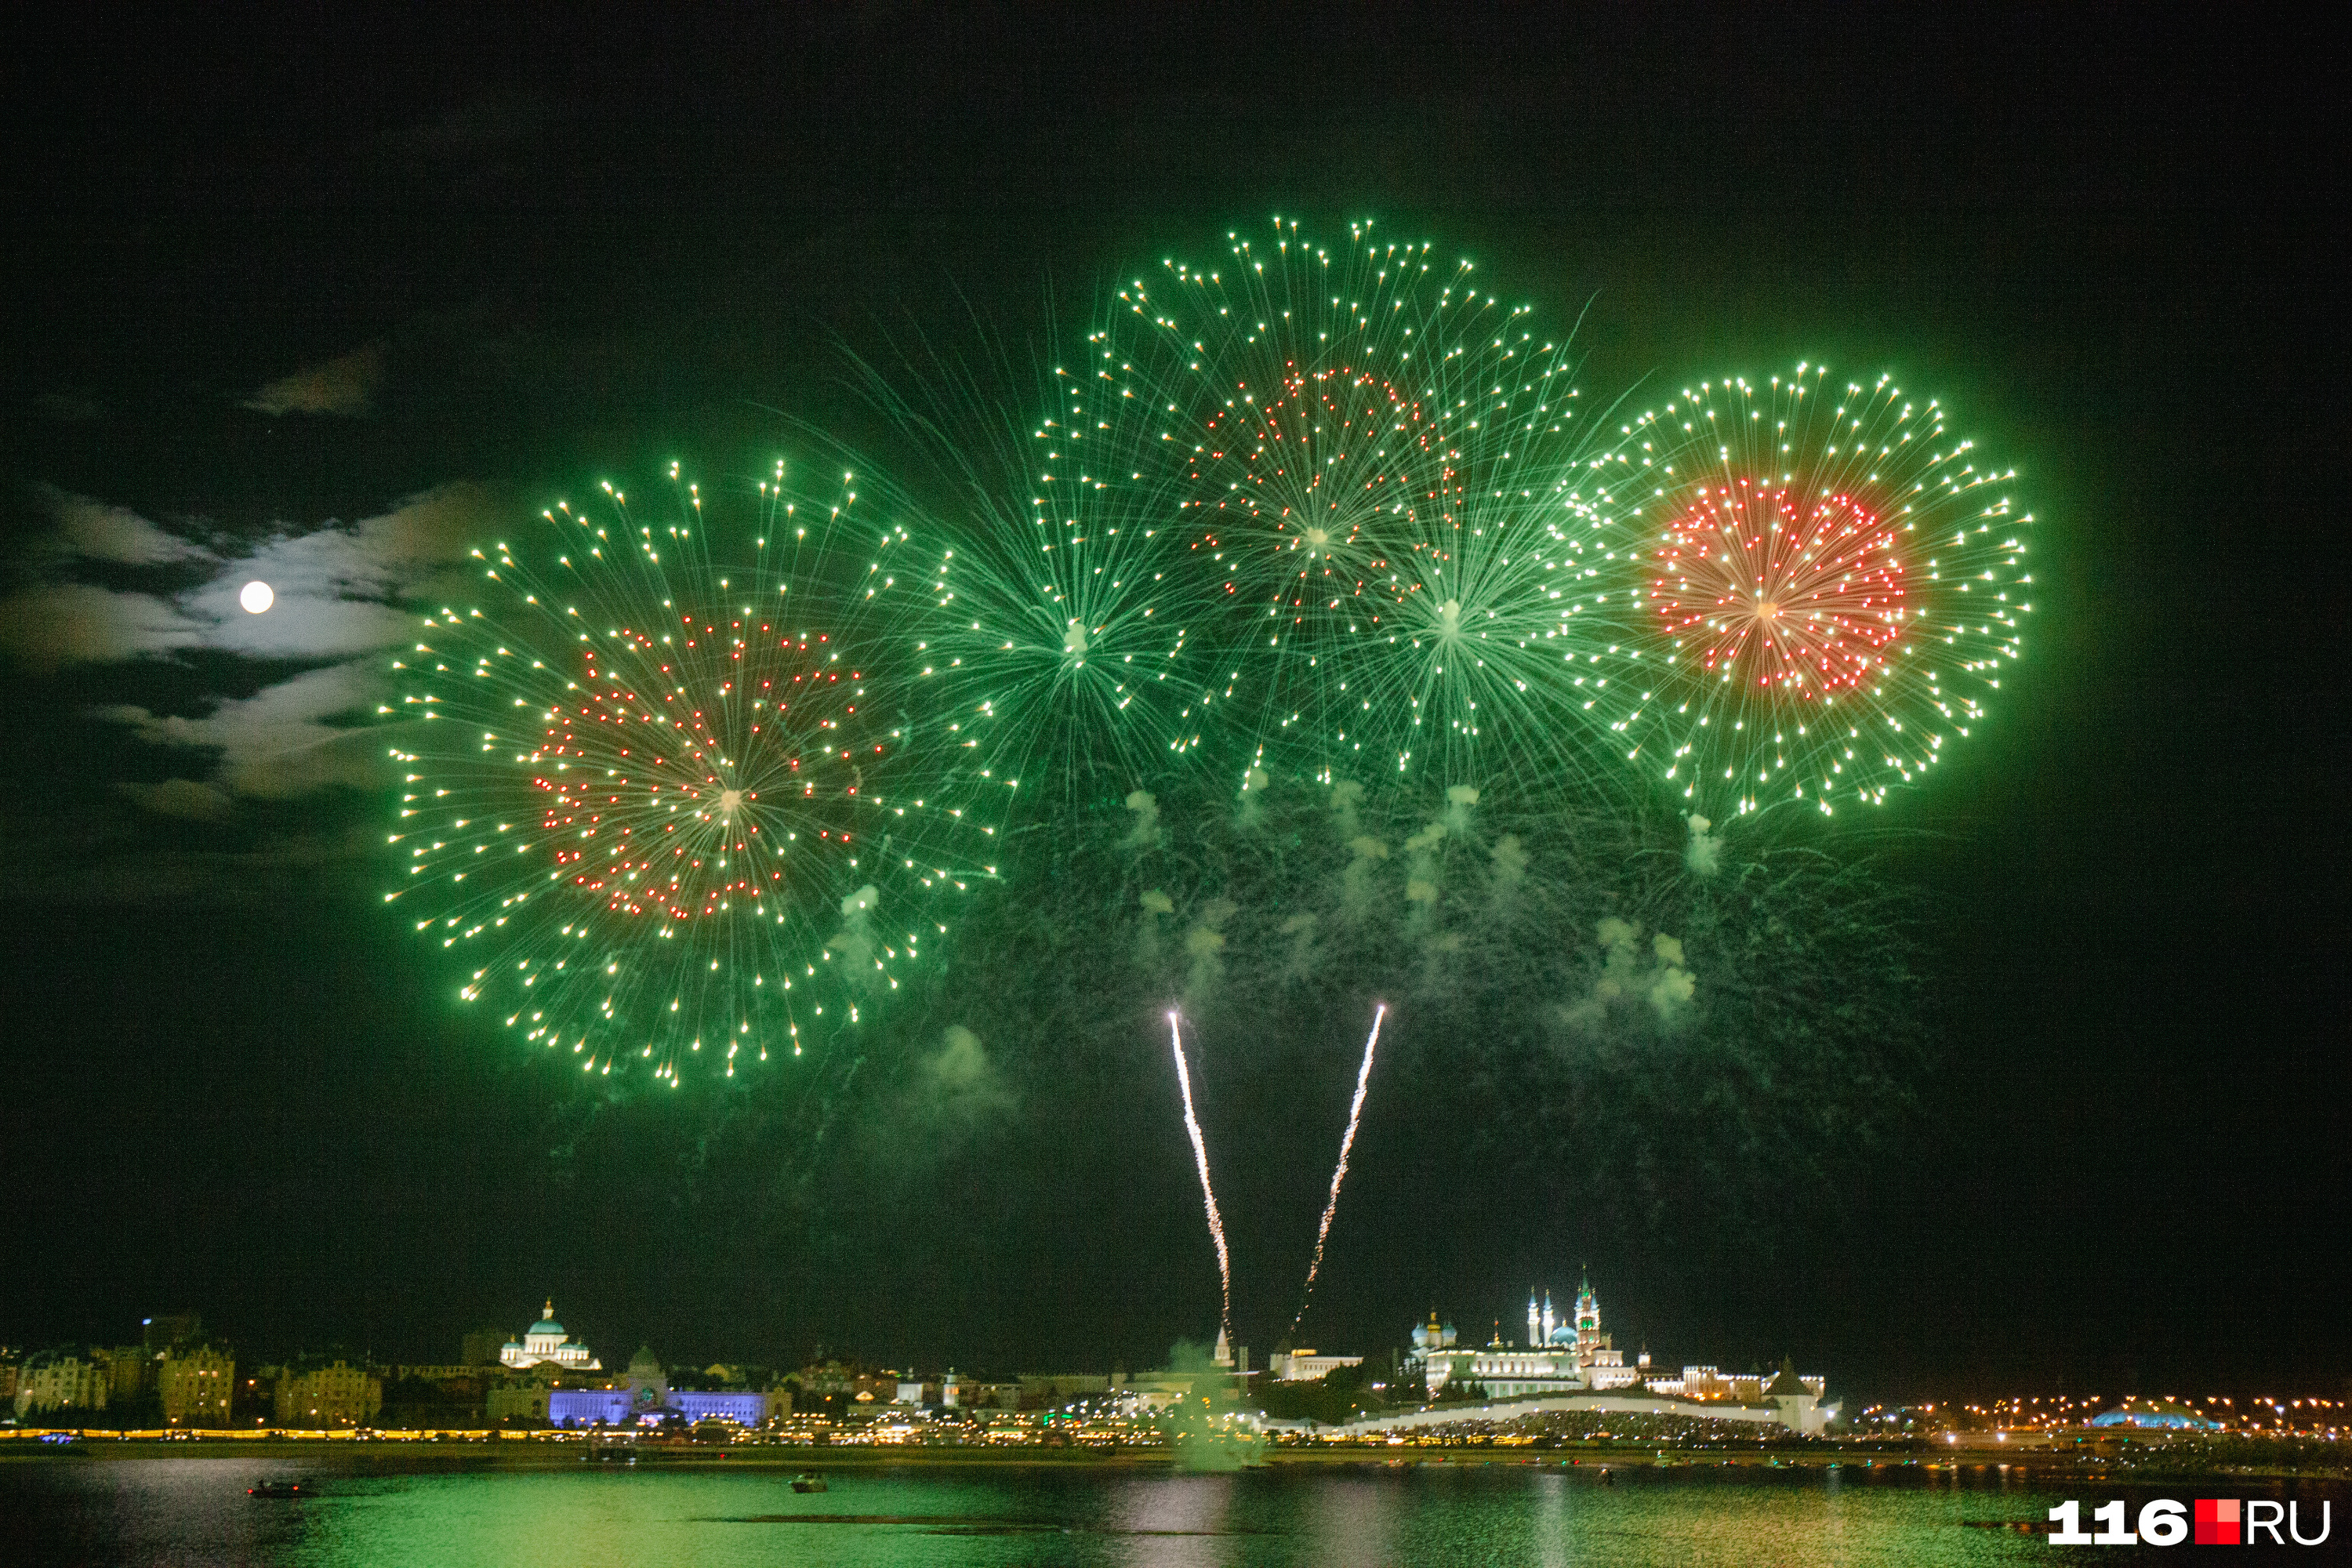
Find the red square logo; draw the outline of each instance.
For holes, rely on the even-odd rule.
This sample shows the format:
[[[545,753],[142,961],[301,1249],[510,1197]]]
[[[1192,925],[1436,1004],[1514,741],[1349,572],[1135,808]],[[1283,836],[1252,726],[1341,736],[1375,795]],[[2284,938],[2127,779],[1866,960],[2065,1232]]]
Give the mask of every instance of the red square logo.
[[[2197,1499],[2194,1505],[2194,1543],[2241,1545],[2241,1500],[2234,1499]]]

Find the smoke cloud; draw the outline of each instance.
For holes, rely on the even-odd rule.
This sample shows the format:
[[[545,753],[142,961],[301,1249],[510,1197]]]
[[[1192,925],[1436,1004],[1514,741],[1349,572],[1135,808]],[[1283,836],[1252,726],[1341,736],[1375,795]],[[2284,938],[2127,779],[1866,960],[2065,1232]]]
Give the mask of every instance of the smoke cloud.
[[[844,922],[840,930],[826,942],[826,951],[838,956],[846,966],[852,981],[870,986],[878,969],[869,915],[878,903],[877,887],[868,883],[844,898],[840,906]]]
[[[1196,1007],[1219,985],[1224,973],[1222,956],[1227,942],[1223,929],[1238,910],[1239,906],[1230,899],[1215,898],[1202,905],[1199,921],[1187,931],[1184,941],[1185,954],[1192,960],[1185,986],[1185,1002],[1188,1008]]]
[[[1708,836],[1712,824],[1707,817],[1694,813],[1686,818],[1689,835],[1684,857],[1685,866],[1694,875],[1711,878],[1719,869],[1723,840]]]
[[[1136,789],[1126,797],[1125,806],[1135,817],[1130,832],[1119,844],[1122,848],[1143,849],[1154,847],[1158,842],[1159,809],[1155,796],[1149,791]]]
[[[1239,797],[1239,822],[1244,826],[1255,826],[1264,819],[1263,802],[1266,792],[1271,786],[1271,776],[1265,769],[1254,766],[1246,770]]]
[[[1161,889],[1154,888],[1143,891],[1139,898],[1139,905],[1142,912],[1137,935],[1136,958],[1139,965],[1149,971],[1158,968],[1161,953],[1160,918],[1173,914],[1174,906],[1171,899]]]
[[[1465,784],[1454,784],[1444,790],[1447,807],[1443,818],[1449,831],[1458,835],[1465,835],[1469,832],[1470,812],[1478,803],[1480,792],[1476,787]]]
[[[1341,838],[1352,840],[1360,835],[1360,807],[1364,795],[1364,787],[1360,782],[1342,780],[1334,784],[1329,790],[1329,806],[1337,817]]]
[[[1587,1034],[1599,1032],[1616,1013],[1646,1005],[1660,1025],[1677,1025],[1686,1015],[1695,996],[1696,977],[1687,967],[1682,942],[1663,932],[1654,938],[1645,962],[1639,925],[1613,916],[1600,921],[1595,931],[1602,954],[1602,968],[1590,994],[1567,1007],[1564,1017],[1571,1027]]]
[[[1291,939],[1281,973],[1283,979],[1294,983],[1308,979],[1320,966],[1320,952],[1317,939],[1318,919],[1313,912],[1301,912],[1286,918],[1278,927],[1279,933]]]
[[[1506,835],[1497,841],[1489,857],[1493,888],[1498,904],[1515,895],[1526,881],[1530,858],[1517,835]]]
[[[1342,875],[1342,907],[1344,914],[1352,921],[1360,921],[1370,911],[1373,879],[1381,863],[1390,858],[1388,845],[1377,837],[1360,835],[1348,841],[1351,858]]]
[[[919,1103],[932,1117],[965,1122],[1013,1109],[1016,1098],[987,1054],[978,1035],[960,1023],[945,1029],[940,1050],[920,1059],[916,1076]]]

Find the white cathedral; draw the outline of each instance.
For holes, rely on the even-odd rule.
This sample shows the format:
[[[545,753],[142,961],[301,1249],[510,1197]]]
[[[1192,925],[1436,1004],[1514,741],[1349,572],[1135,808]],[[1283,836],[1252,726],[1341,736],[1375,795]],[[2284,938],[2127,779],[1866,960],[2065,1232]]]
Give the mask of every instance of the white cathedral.
[[[586,1344],[571,1341],[563,1326],[553,1319],[551,1298],[544,1306],[542,1319],[531,1325],[520,1341],[509,1341],[501,1348],[500,1360],[505,1366],[515,1369],[540,1368],[562,1372],[601,1371],[601,1364]]]

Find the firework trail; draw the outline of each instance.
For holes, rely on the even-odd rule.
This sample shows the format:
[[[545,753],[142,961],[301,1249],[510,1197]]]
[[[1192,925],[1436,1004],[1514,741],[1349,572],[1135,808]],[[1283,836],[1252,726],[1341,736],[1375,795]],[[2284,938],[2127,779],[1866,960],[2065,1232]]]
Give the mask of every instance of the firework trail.
[[[1203,1191],[1206,1216],[1218,1260],[1221,1283],[1221,1329],[1230,1341],[1230,1262],[1225,1234],[1211,1182],[1203,1136],[1194,1110],[1187,1065],[1182,1048],[1178,1014],[1172,1010],[1167,1016],[1171,1026],[1172,1047],[1184,1109],[1184,1119],[1196,1157],[1196,1163]]]
[[[1323,1258],[1326,1240],[1336,1213],[1336,1208],[1364,1102],[1379,1036],[1386,1014],[1385,1003],[1377,1005],[1374,1022],[1369,1036],[1327,1204],[1321,1216],[1302,1296],[1302,1303],[1290,1326],[1295,1332],[1304,1314]]]

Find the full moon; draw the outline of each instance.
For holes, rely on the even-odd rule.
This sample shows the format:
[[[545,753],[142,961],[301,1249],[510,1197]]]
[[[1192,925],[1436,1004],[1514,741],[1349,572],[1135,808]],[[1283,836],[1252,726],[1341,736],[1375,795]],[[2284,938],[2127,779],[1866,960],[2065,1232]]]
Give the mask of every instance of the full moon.
[[[253,615],[260,615],[270,609],[274,602],[274,592],[268,583],[256,580],[246,583],[239,591],[238,601],[243,609]]]

